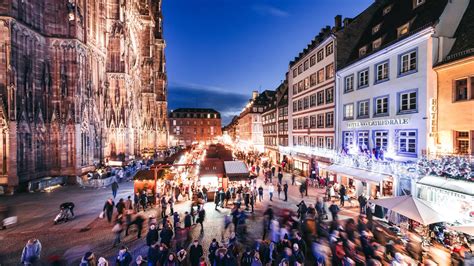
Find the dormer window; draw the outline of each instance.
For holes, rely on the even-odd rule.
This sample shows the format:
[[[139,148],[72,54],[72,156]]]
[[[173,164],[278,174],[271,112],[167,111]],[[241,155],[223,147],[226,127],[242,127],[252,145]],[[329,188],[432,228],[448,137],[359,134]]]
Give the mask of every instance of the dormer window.
[[[383,9],[383,15],[385,15],[389,13],[391,11],[392,5],[390,5],[386,7]]]
[[[367,48],[368,47],[364,46],[360,48],[359,51],[359,56],[364,56],[367,52]]]
[[[373,34],[377,33],[380,29],[381,24],[380,23],[378,24],[372,28],[372,34]]]
[[[405,34],[409,32],[409,23],[407,23],[398,28],[398,37],[400,37]]]
[[[383,39],[380,38],[376,39],[374,42],[373,40],[372,46],[373,50],[377,50],[376,49],[380,48],[382,41],[382,40]]]
[[[416,8],[425,3],[426,0],[414,0],[414,8]]]

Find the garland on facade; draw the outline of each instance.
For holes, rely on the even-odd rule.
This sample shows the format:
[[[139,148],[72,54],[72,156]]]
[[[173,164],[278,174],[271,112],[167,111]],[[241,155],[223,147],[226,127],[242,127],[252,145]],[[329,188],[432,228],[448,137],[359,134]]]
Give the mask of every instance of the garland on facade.
[[[336,164],[394,176],[405,176],[414,179],[418,179],[428,175],[432,175],[461,180],[474,182],[474,176],[472,176],[472,171],[469,160],[465,157],[453,156],[444,156],[432,159],[426,157],[422,157],[416,160],[403,162],[394,160],[390,158],[375,158],[372,154],[368,153],[351,154],[344,151],[338,152],[338,151],[322,148],[313,148],[304,146],[286,147],[280,146],[279,151],[290,155],[303,154],[324,157],[330,159],[332,163]]]

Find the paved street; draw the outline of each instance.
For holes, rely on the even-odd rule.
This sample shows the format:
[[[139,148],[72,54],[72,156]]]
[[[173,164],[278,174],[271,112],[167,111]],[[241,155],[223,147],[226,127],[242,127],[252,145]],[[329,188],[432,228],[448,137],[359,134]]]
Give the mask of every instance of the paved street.
[[[3,197],[2,202],[17,206],[19,222],[16,226],[0,232],[0,237],[2,242],[0,262],[6,265],[18,263],[22,248],[28,239],[34,237],[39,239],[43,246],[42,260],[46,261],[51,256],[55,255],[68,259],[69,263],[76,262],[87,250],[93,250],[96,256],[105,256],[112,262],[118,249],[112,248],[113,236],[111,231],[112,225],[107,223],[106,219],[99,219],[98,216],[106,199],[111,196],[111,188],[93,189],[85,189],[77,187],[63,187],[50,193],[20,194],[10,197]],[[206,215],[204,234],[200,235],[199,225],[192,230],[193,238],[201,238],[203,246],[206,250],[213,238],[220,240],[224,221],[224,215],[229,213],[230,209],[214,211],[214,203],[207,203],[205,207]],[[260,237],[262,233],[262,226],[263,212],[269,203],[269,197],[265,186],[264,203],[257,202],[255,213],[249,215],[248,227],[250,237]],[[59,204],[65,201],[73,201],[76,205],[75,212],[77,217],[68,223],[53,225],[53,220],[58,211]],[[301,199],[297,186],[289,186],[289,202],[279,201],[276,191],[272,205],[276,208],[288,208],[296,210],[296,205]],[[132,250],[135,257],[139,255],[146,255],[147,249],[143,240],[136,240],[136,234],[132,234],[124,239],[124,243]],[[117,201],[121,197],[125,198],[132,193],[132,182],[120,183]],[[314,203],[317,196],[325,192],[321,189],[310,188],[309,197],[305,197],[306,202]],[[181,202],[176,204],[175,210],[182,214],[189,209],[189,202]],[[341,219],[356,215],[357,209],[344,209],[341,213]],[[149,210],[145,216],[158,214],[157,210]],[[291,184],[289,175],[285,175],[284,180]],[[263,182],[261,176],[258,181],[258,185]],[[145,229],[143,235],[147,234]]]

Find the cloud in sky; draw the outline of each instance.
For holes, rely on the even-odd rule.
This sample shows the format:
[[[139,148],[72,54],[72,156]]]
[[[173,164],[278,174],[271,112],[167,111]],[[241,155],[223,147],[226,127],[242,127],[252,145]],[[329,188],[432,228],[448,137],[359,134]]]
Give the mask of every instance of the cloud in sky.
[[[168,88],[168,109],[171,110],[179,108],[213,108],[221,113],[222,123],[223,126],[228,124],[234,115],[238,115],[251,96],[249,95],[242,94],[238,92],[226,90],[217,87],[194,84],[187,84],[190,85],[171,83]]]
[[[268,15],[278,17],[285,17],[289,16],[289,13],[281,9],[274,6],[263,4],[252,5],[252,9],[261,15]]]

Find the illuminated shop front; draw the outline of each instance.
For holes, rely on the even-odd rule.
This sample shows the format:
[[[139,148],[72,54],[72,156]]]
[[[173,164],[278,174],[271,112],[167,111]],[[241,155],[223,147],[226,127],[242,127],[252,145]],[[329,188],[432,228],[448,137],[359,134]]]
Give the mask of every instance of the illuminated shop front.
[[[457,221],[463,224],[474,222],[474,182],[470,182],[464,180],[448,179],[444,177],[434,176],[429,176],[424,177],[418,181],[416,185],[417,189],[417,197],[430,202],[443,209],[444,212],[450,212],[446,214],[450,217],[455,217]]]

